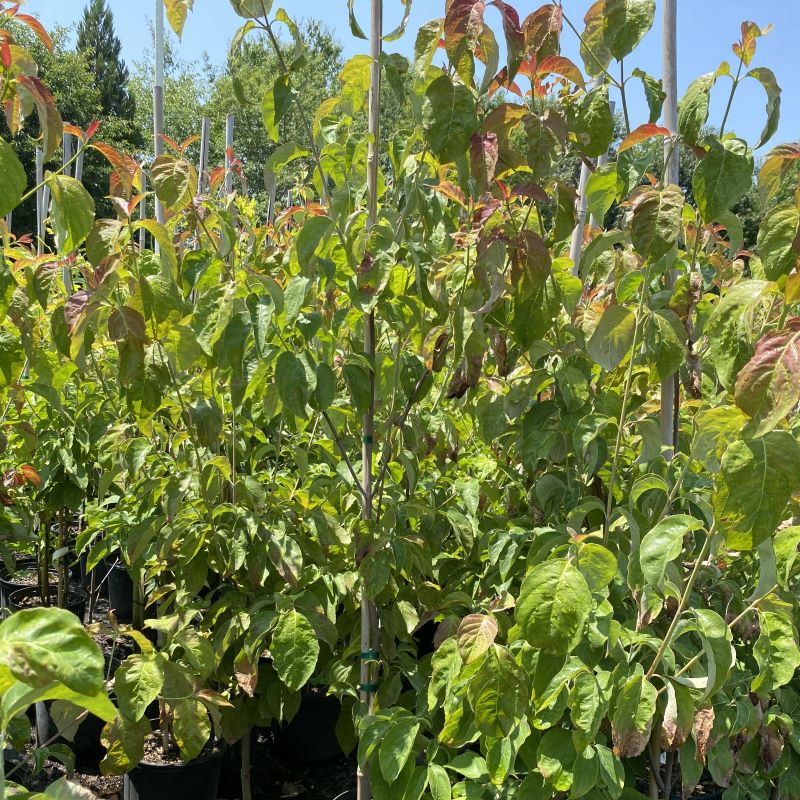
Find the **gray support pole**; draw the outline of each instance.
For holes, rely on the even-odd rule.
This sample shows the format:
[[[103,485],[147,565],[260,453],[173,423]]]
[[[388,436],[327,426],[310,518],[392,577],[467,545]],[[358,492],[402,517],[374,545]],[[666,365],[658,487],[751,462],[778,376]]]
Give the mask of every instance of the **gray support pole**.
[[[163,0],[155,0],[155,76],[153,96],[154,144],[154,154],[156,158],[163,155],[164,149],[163,135],[164,131],[164,15]],[[165,221],[165,215],[162,203],[156,198],[155,204],[156,220],[163,225]]]
[[[226,194],[230,194],[233,190],[234,177],[232,169],[232,165],[234,152],[234,138],[235,118],[233,114],[228,114],[226,120],[225,153],[225,190]]]
[[[207,186],[209,146],[210,134],[210,119],[204,116],[201,121],[200,148],[198,167],[198,175],[197,194],[203,194],[206,190]]]
[[[63,162],[64,166],[63,174],[72,177],[72,166],[66,166],[72,158],[72,135],[68,133],[64,133],[62,138],[63,154]],[[66,264],[62,269],[62,277],[66,292],[69,297],[73,292],[73,285],[70,267]]]
[[[368,227],[377,221],[378,205],[380,130],[381,65],[383,18],[383,0],[371,0],[370,54],[371,58],[368,127],[370,135],[367,157]],[[370,405],[362,420],[363,437],[362,456],[363,472],[362,481],[363,499],[362,518],[369,523],[373,517],[373,464],[375,405],[375,372],[376,333],[375,314],[372,310],[365,316],[364,350],[373,368],[370,374]],[[379,646],[378,616],[375,605],[369,600],[366,581],[362,574],[361,619],[361,638],[360,699],[366,713],[372,713],[376,688],[375,683],[376,672],[374,668]],[[357,775],[357,800],[372,800],[369,772],[366,765],[359,764]]]
[[[37,247],[37,255],[41,256],[43,252],[45,228],[45,221],[47,213],[47,205],[45,197],[46,193],[46,187],[42,186],[44,169],[43,166],[43,152],[42,148],[37,147],[35,153],[35,175],[36,185],[40,187],[36,193],[36,203],[37,221],[36,225]]]
[[[679,154],[677,136],[678,121],[677,56],[677,0],[663,0],[663,87],[666,97],[663,109],[664,124],[673,135],[665,141],[665,170],[664,185],[679,184]],[[677,376],[673,375],[663,381],[661,389],[660,427],[663,445],[667,448],[666,457],[671,460],[676,444],[676,411]],[[674,273],[668,272],[666,277],[669,287],[674,284]]]
[[[75,166],[75,176],[78,181],[82,182],[83,178],[84,160],[85,154],[85,150],[81,150],[78,155]]]
[[[572,273],[575,277],[580,275],[580,260],[583,242],[584,231],[588,209],[587,188],[588,181],[591,174],[591,170],[586,161],[582,161],[578,191],[576,224],[573,232],[570,249],[570,257],[573,263]]]
[[[147,218],[147,198],[143,197],[139,206],[139,217],[141,221]],[[146,246],[146,232],[145,228],[139,228],[139,244],[140,252],[144,251]],[[144,169],[141,169],[141,191],[143,195],[145,195],[147,190],[147,178]]]

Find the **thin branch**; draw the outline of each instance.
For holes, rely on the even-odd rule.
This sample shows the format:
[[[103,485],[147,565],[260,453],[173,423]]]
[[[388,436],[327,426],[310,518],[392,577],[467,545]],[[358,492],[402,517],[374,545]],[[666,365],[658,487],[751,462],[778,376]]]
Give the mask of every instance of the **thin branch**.
[[[331,431],[331,433],[343,459],[346,464],[351,475],[362,496],[365,496],[364,489],[345,448],[327,411],[323,409],[322,413]]]

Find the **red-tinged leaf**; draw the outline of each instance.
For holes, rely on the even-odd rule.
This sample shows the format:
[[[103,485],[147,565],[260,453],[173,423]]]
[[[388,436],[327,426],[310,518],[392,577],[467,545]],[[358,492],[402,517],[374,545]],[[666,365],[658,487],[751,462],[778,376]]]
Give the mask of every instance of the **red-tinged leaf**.
[[[547,203],[550,198],[542,187],[532,182],[526,182],[513,188],[511,192],[512,196],[525,197],[538,202]]]
[[[451,182],[445,181],[433,187],[433,190],[456,202],[463,207],[467,206],[466,198],[462,190]]]
[[[560,53],[560,37],[563,25],[563,13],[560,5],[552,4],[547,4],[530,14],[523,23],[522,27],[525,38],[526,50],[538,60]]]
[[[756,429],[756,436],[760,436],[774,429],[781,421],[794,412],[800,402],[800,318],[792,318],[783,330],[770,332],[758,342],[754,355],[738,374],[735,387],[735,403],[751,417]]]
[[[95,119],[90,124],[87,128],[86,133],[86,141],[91,140],[98,130],[101,124],[99,120]]]
[[[625,137],[618,148],[618,152],[623,152],[643,142],[656,137],[669,137],[671,134],[667,128],[651,123],[646,123],[637,128]]]
[[[188,137],[181,143],[179,149],[182,156],[190,146],[196,142],[199,142],[201,138],[199,135],[193,135]]]
[[[181,145],[179,144],[173,139],[166,134],[161,134],[162,141],[166,144],[177,154],[181,154]]]
[[[771,150],[765,159],[758,176],[758,184],[762,202],[766,203],[778,190],[794,159],[800,158],[800,143],[789,143],[779,145]]]
[[[485,6],[484,0],[452,0],[446,14],[444,26],[445,36],[445,48],[452,65],[457,65],[466,52],[471,52],[483,31]]]
[[[482,134],[477,133],[472,136],[469,147],[470,165],[472,169],[472,175],[480,193],[487,192],[494,179],[494,174],[497,167],[497,158],[499,153],[496,133],[488,133]]]
[[[53,49],[53,43],[51,38],[39,20],[32,16],[27,14],[16,14],[15,21],[23,23],[33,31],[44,45],[51,53]]]
[[[140,344],[144,343],[146,339],[146,333],[145,320],[140,312],[127,306],[112,310],[108,320],[108,332],[111,339],[118,342],[123,341]]]
[[[514,8],[501,0],[492,0],[492,4],[499,10],[502,16],[504,33],[506,42],[508,69],[509,78],[513,80],[523,59],[525,47],[525,36],[522,30],[518,14]]]
[[[88,291],[82,290],[68,298],[65,304],[64,311],[69,331],[72,332],[77,324],[81,316],[89,304],[91,297]]]
[[[52,95],[40,79],[28,76],[22,76],[17,79],[20,87],[30,96],[37,108],[42,136],[42,144],[45,162],[51,157],[61,143],[63,130],[63,123]]]
[[[569,59],[562,56],[554,55],[544,59],[535,67],[535,74],[539,79],[551,74],[555,74],[563,77],[580,87],[585,85],[584,77],[578,67]]]
[[[741,27],[742,35],[741,40],[733,45],[732,49],[735,55],[740,58],[745,66],[749,66],[756,52],[756,43],[757,39],[766,35],[772,30],[772,24],[763,29],[755,23],[750,21],[743,21]]]
[[[227,170],[223,167],[216,167],[209,172],[209,183],[211,188],[215,188],[223,182]]]
[[[110,187],[109,194],[113,196],[120,196],[129,199],[132,193],[134,179],[139,169],[139,165],[131,156],[122,153],[112,146],[101,141],[90,145],[91,148],[98,151],[107,159],[113,170],[110,179]]]
[[[12,58],[7,36],[5,34],[1,36],[2,40],[0,47],[0,61],[5,70],[10,68],[12,64]]]
[[[503,66],[487,89],[488,96],[491,97],[502,88],[522,98],[523,96],[522,91],[516,83],[508,81],[508,68]]]
[[[35,468],[29,464],[24,464],[19,467],[18,472],[23,477],[24,481],[33,485],[37,488],[41,488],[42,482],[41,477]]]
[[[84,132],[78,127],[64,122],[63,127],[63,132],[71,135],[81,140],[85,139],[84,138]]]

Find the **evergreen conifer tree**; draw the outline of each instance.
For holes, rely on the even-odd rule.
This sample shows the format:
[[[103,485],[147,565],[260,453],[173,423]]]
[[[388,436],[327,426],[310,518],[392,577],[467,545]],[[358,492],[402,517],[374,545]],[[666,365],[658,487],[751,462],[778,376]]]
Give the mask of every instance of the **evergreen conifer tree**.
[[[135,102],[129,90],[129,73],[121,54],[121,42],[115,33],[113,15],[105,0],[90,0],[83,13],[83,17],[78,26],[77,43],[78,51],[84,53],[93,67],[101,97],[104,114],[129,120],[133,119],[135,111]]]

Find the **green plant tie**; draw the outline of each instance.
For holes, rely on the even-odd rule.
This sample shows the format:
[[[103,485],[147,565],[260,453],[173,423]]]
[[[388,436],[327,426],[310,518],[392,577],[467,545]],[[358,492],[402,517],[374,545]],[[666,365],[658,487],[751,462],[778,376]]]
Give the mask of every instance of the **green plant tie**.
[[[373,661],[378,660],[379,656],[378,651],[374,650],[369,650],[361,652],[361,661]]]
[[[369,684],[359,684],[359,691],[367,693],[375,693],[379,686],[375,683],[371,683]]]
[[[364,445],[365,444],[373,444],[373,436],[369,435],[365,435],[362,437]]]

